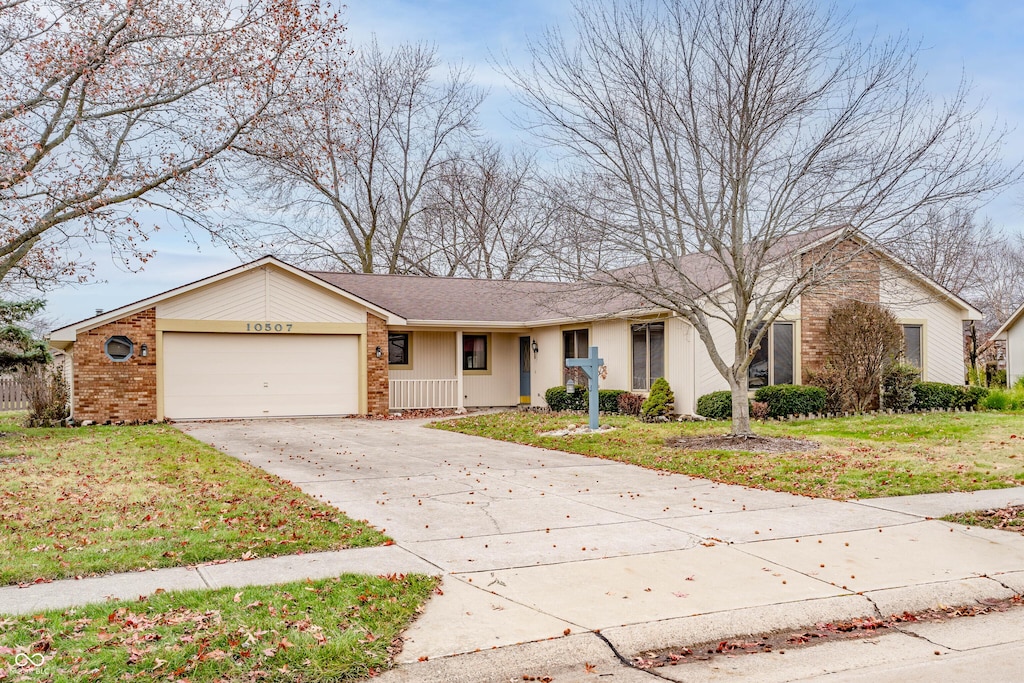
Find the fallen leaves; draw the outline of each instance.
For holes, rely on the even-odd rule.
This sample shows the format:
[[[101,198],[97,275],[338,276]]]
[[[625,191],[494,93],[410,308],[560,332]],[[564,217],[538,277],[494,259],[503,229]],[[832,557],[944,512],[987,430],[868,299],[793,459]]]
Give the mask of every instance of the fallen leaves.
[[[273,555],[380,544],[385,538],[363,523],[348,519],[334,508],[308,497],[289,483],[206,447],[163,424],[75,430],[48,430],[9,433],[9,442],[34,453],[32,461],[8,463],[0,486],[0,556],[10,559],[0,564],[0,585],[29,582],[229,559],[251,559]]]

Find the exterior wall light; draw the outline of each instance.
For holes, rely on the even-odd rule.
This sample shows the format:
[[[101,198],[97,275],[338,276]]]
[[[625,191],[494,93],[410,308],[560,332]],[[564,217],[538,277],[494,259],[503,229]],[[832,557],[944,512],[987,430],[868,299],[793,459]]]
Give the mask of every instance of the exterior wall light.
[[[382,358],[383,354],[383,350],[382,350],[381,346],[376,346],[375,351],[375,357],[379,359]]]
[[[141,345],[140,350],[140,356],[143,357],[147,357],[148,355],[148,345],[144,343],[144,344]]]
[[[538,353],[539,349],[536,339],[533,339],[531,345],[532,351],[535,355]]]

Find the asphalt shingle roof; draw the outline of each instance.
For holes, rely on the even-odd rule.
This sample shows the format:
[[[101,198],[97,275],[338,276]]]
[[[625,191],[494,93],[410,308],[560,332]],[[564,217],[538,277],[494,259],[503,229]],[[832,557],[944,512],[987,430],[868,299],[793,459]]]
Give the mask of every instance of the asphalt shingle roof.
[[[447,322],[462,321],[506,323],[532,323],[577,317],[611,316],[626,311],[651,306],[640,297],[614,288],[601,288],[578,284],[541,281],[516,281],[308,271],[312,275],[409,320]],[[728,278],[718,261],[704,253],[692,253],[677,258],[677,267],[694,280],[703,291],[711,291],[727,283]],[[828,227],[780,238],[769,250],[769,259],[789,256],[840,228]],[[636,273],[638,285],[650,276],[650,266],[635,266],[613,272],[615,278],[628,279],[630,272]]]

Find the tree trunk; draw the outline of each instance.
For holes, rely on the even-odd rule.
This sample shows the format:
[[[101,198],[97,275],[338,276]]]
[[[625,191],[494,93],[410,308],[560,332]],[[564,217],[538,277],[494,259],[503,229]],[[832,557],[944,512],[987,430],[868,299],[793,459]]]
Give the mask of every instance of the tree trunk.
[[[730,388],[732,395],[732,415],[731,436],[749,437],[754,436],[750,422],[748,390],[748,378],[745,372],[738,377],[734,376],[730,378]]]

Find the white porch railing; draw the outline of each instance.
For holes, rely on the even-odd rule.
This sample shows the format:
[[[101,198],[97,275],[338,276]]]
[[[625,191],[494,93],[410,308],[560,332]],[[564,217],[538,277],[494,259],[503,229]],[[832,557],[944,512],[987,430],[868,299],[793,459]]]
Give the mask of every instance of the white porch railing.
[[[436,408],[458,408],[458,379],[452,379],[395,379],[389,380],[389,405],[392,410]]]

